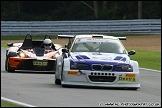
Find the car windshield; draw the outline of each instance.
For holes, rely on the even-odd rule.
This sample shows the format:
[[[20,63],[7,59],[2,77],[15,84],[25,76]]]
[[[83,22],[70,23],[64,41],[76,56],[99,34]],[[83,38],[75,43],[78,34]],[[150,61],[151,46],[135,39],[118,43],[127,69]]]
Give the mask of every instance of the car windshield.
[[[125,48],[124,47],[118,39],[106,39],[90,38],[79,38],[77,39],[76,39],[73,46],[72,45],[72,50],[70,51],[75,52],[97,52],[108,53],[112,53],[125,54],[126,52]]]

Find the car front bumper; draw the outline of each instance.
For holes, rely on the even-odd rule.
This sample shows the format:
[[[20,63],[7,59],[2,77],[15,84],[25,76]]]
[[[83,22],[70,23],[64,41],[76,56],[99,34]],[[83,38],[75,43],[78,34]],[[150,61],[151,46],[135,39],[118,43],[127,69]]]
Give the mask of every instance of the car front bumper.
[[[13,57],[10,57],[9,59],[10,67],[15,70],[24,70],[39,71],[55,71],[55,59],[49,60],[38,60],[29,58],[25,59]],[[34,64],[33,61],[39,61],[37,62],[42,64]]]
[[[129,88],[140,88],[139,79],[139,72],[119,72],[103,71],[91,71],[83,70],[85,71],[71,70],[65,70],[62,77],[64,77],[61,79],[63,79],[61,83],[63,85],[70,85],[81,86],[85,86],[102,87],[106,87]]]

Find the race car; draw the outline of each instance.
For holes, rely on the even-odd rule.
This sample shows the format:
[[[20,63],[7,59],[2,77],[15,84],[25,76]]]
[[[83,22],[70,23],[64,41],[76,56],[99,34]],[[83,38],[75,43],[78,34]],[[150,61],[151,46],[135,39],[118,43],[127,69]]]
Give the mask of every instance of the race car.
[[[29,34],[27,34],[23,42],[24,43],[8,43],[7,46],[10,47],[6,49],[6,57],[5,66],[5,70],[9,72],[21,71],[32,72],[50,72],[55,73],[55,63],[56,59],[62,52],[62,46],[59,44],[54,44],[51,40],[51,49],[45,49],[47,48],[43,47],[44,41],[45,40],[51,39],[49,35],[45,35],[44,40],[37,40],[32,40],[32,36]]]
[[[121,40],[126,40],[126,37],[120,37],[110,36],[98,34],[86,34],[88,35],[82,34],[84,35],[76,35],[70,38],[68,43],[65,48],[62,49],[62,54],[57,57],[56,62],[55,80],[55,84],[60,85],[64,86],[63,87],[67,86],[71,86],[100,87],[120,88],[137,90],[140,86],[139,80],[140,76],[139,71],[139,66],[137,61],[131,59],[130,56],[135,54],[135,50],[130,50],[128,53],[123,44]]]

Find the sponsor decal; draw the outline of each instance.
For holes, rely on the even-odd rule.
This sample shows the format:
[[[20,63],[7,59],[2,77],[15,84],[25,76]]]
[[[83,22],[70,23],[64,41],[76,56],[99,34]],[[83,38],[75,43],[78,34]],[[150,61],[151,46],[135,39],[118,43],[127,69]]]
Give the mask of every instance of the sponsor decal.
[[[84,38],[80,39],[76,39],[76,43],[90,42],[105,42],[112,41],[113,43],[113,40],[108,39],[94,38]]]
[[[136,74],[125,74],[125,76],[121,76],[120,74],[118,81],[131,82],[136,82]]]
[[[135,77],[137,75],[135,74],[126,74],[126,77]]]
[[[68,75],[78,75],[78,72],[74,71],[68,71]]]

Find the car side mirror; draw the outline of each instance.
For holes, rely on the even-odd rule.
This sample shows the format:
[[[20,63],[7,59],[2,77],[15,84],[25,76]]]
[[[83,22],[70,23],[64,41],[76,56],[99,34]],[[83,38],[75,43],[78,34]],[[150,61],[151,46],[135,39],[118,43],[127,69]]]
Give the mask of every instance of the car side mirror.
[[[68,49],[67,48],[63,48],[62,51],[64,53],[68,53]]]
[[[66,43],[64,47],[67,48],[67,44]]]
[[[135,50],[130,50],[128,53],[128,55],[134,55],[136,53]]]
[[[11,43],[7,43],[8,48],[9,47],[13,46],[13,45],[12,41]]]

